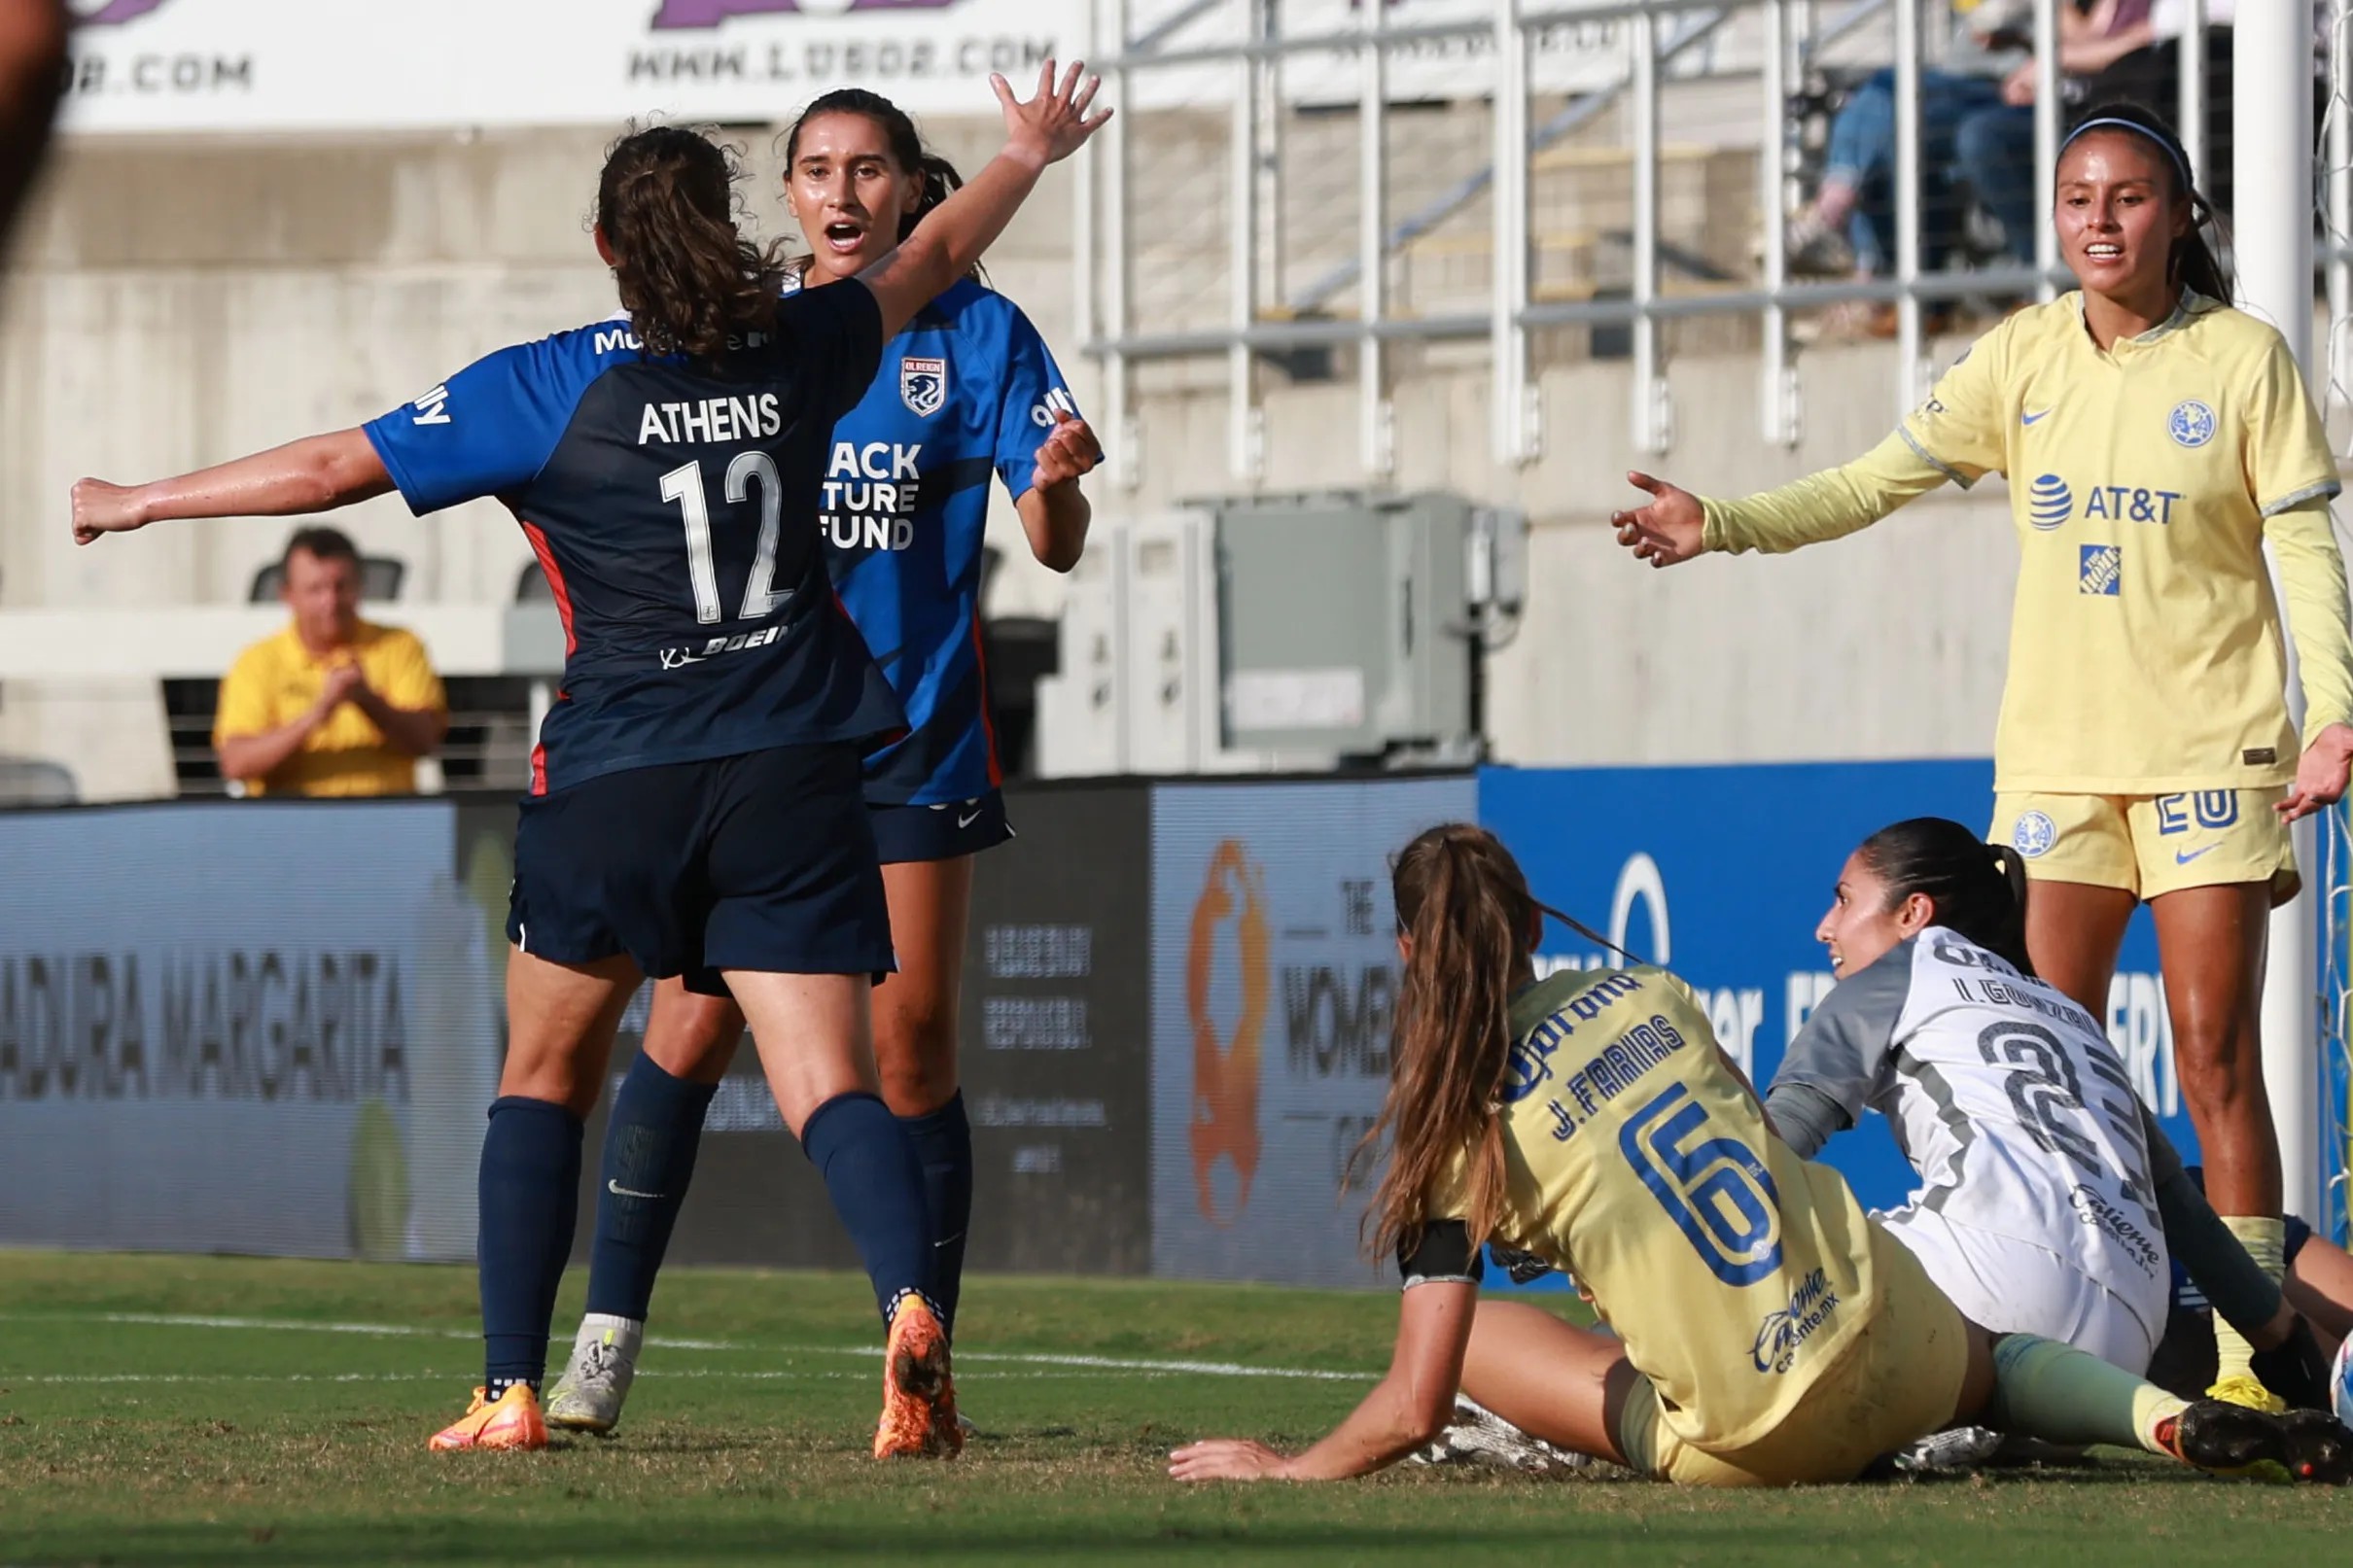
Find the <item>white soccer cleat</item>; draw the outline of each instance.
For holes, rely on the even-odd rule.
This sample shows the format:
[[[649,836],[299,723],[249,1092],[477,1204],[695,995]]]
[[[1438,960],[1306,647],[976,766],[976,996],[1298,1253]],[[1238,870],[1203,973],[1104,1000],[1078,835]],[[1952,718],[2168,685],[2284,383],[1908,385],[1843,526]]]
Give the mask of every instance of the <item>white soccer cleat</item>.
[[[1405,1463],[1417,1465],[1476,1465],[1533,1473],[1585,1468],[1596,1462],[1587,1455],[1566,1450],[1530,1435],[1462,1394],[1457,1395],[1454,1420],[1430,1446],[1408,1456]]]
[[[587,1314],[579,1329],[565,1371],[550,1392],[544,1411],[548,1427],[608,1435],[617,1424],[634,1374],[644,1336],[643,1322],[603,1314]]]
[[[1924,1436],[1891,1456],[1894,1468],[1904,1474],[1961,1474],[1977,1472],[1990,1465],[2006,1446],[2003,1434],[1978,1426],[1959,1426]]]

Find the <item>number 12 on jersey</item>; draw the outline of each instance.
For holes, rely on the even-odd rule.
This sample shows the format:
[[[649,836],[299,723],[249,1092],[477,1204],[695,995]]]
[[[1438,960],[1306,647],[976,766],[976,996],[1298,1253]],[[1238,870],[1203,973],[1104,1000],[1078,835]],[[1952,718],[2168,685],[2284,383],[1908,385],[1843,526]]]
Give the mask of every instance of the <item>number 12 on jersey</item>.
[[[772,591],[781,527],[782,483],[775,462],[764,450],[740,452],[727,467],[724,483],[724,498],[731,505],[744,504],[755,479],[759,490],[759,525],[755,553],[738,618],[764,619],[790,595]],[[722,618],[714,548],[713,528],[700,462],[690,462],[661,475],[660,492],[663,501],[680,504],[683,513],[690,580],[699,623],[712,625]]]
[[[1749,1147],[1734,1137],[1700,1137],[1709,1122],[1704,1107],[1692,1099],[1686,1084],[1672,1084],[1632,1113],[1619,1134],[1621,1153],[1717,1278],[1729,1285],[1747,1286],[1775,1272],[1782,1263],[1775,1186],[1769,1171]]]

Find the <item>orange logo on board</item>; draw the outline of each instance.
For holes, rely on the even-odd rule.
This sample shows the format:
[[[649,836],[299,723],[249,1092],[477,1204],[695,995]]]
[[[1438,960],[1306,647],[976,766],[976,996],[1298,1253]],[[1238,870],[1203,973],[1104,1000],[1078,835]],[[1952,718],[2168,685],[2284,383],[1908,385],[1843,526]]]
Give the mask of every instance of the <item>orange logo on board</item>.
[[[1200,1210],[1214,1225],[1229,1226],[1246,1210],[1261,1146],[1258,1120],[1261,1040],[1270,1001],[1270,943],[1260,867],[1249,858],[1242,841],[1221,841],[1212,857],[1192,920],[1186,970],[1186,998],[1194,1044],[1194,1090],[1189,1131]],[[1240,960],[1240,1010],[1229,1037],[1222,1039],[1209,1004],[1219,926],[1233,921]],[[1230,1162],[1236,1179],[1231,1207],[1221,1213],[1212,1176],[1220,1159]]]

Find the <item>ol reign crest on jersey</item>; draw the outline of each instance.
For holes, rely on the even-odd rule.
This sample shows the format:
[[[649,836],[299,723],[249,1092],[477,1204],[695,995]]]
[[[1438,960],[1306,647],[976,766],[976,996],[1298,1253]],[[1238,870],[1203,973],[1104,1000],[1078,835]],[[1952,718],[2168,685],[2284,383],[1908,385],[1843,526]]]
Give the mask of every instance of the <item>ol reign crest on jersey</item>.
[[[948,369],[945,358],[924,358],[908,356],[901,360],[899,382],[900,398],[906,408],[917,415],[928,418],[937,413],[946,403],[948,392]]]

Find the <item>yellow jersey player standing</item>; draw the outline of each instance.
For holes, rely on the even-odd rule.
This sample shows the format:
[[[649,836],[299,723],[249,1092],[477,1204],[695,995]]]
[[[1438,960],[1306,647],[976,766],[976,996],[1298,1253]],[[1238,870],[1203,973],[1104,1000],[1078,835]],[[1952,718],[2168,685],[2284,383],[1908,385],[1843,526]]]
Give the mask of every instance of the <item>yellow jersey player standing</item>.
[[[1372,1218],[1377,1246],[1395,1249],[1406,1283],[1391,1371],[1334,1433],[1293,1457],[1243,1439],[1194,1443],[1171,1456],[1178,1480],[1333,1480],[1376,1471],[1425,1445],[1452,1420],[1458,1390],[1530,1436],[1668,1480],[1717,1487],[1849,1481],[1881,1455],[1963,1417],[2063,1443],[2135,1446],[2217,1472],[2268,1462],[2302,1480],[2353,1479],[2351,1436],[2319,1411],[2280,1416],[2209,1401],[2188,1404],[2085,1352],[2028,1335],[1994,1336],[1963,1318],[1906,1249],[1864,1213],[1835,1169],[1803,1162],[1774,1134],[1751,1088],[1717,1044],[1697,997],[1679,978],[1651,966],[1564,972],[1538,983],[1531,962],[1546,915],[1506,849],[1485,828],[1451,823],[1424,831],[1397,856],[1392,885],[1403,964],[1388,1095],[1373,1136],[1390,1145]],[[1492,1237],[1571,1272],[1616,1336],[1580,1330],[1531,1306],[1476,1302],[1479,1247]]]
[[[2006,473],[2021,554],[1996,754],[1995,840],[2018,849],[2036,884],[2026,940],[2037,972],[2098,1018],[2106,1016],[2114,965],[2134,904],[2147,899],[2155,916],[2182,1087],[2200,1139],[2212,1204],[2274,1279],[2283,1272],[2282,1167],[2261,1073],[2259,1023],[2267,910],[2299,889],[2288,824],[2342,797],[2353,756],[2353,665],[2344,571],[2329,519],[2339,477],[2299,367],[2275,329],[2229,305],[2230,282],[2198,231],[2210,215],[2172,131],[2145,109],[2094,108],[2061,145],[2054,222],[2081,292],[2017,314],[1981,339],[1893,435],[1858,461],[1738,502],[1705,501],[1646,474],[1629,476],[1654,499],[1613,518],[1622,543],[1659,567],[1713,550],[1781,552],[1860,530],[1937,485]],[[2219,1397],[2273,1408],[2238,1333],[2218,1321]],[[2299,652],[2305,716],[2300,738],[2289,721],[2280,613],[2263,559],[2266,539],[2275,552]]]

